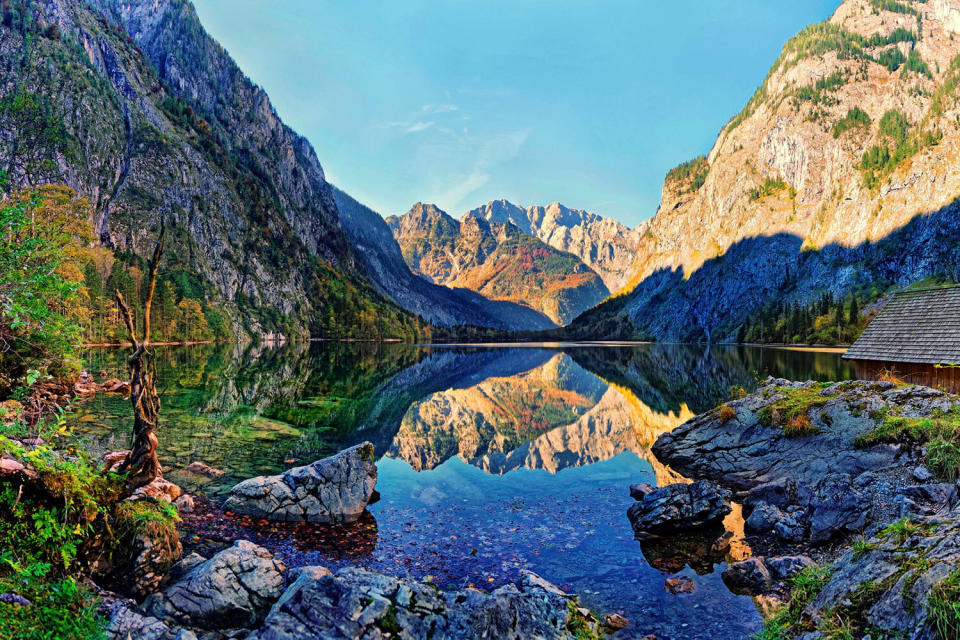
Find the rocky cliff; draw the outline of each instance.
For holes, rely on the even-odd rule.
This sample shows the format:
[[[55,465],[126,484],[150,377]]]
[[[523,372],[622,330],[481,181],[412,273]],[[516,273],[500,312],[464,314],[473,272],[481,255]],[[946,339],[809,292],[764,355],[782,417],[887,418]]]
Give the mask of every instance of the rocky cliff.
[[[226,52],[204,31],[189,0],[128,1],[124,0],[28,0],[3,4],[0,46],[3,62],[0,66],[0,139],[4,141],[3,168],[13,185],[64,181],[89,200],[98,236],[123,259],[146,255],[162,219],[168,224],[169,248],[163,270],[172,277],[192,278],[205,298],[224,306],[239,333],[254,334],[277,328],[315,334],[337,333],[354,315],[359,306],[380,313],[390,326],[415,323],[370,288],[341,228],[332,192],[312,146],[280,121],[265,93],[245,76]],[[43,130],[42,144],[18,145],[27,133]]]
[[[617,292],[626,284],[630,267],[633,261],[639,240],[645,229],[645,224],[631,230],[617,221],[585,210],[568,208],[558,202],[543,206],[531,206],[523,208],[502,198],[467,212],[463,217],[478,217],[491,222],[510,222],[522,231],[539,239],[558,250],[574,254],[600,275],[610,292]]]
[[[665,179],[660,209],[644,231],[629,275],[628,292],[576,321],[574,334],[644,336],[670,340],[722,341],[736,338],[745,322],[773,301],[805,303],[828,291],[838,297],[866,287],[896,288],[929,276],[954,280],[960,275],[956,251],[960,230],[956,201],[960,188],[960,110],[955,89],[960,85],[960,3],[953,0],[845,0],[827,22],[808,27],[791,39],[746,107],[724,127],[708,155],[675,168]]]
[[[387,221],[401,247],[404,259],[413,271],[436,284],[471,289],[493,300],[504,300],[525,305],[542,313],[558,324],[565,324],[609,295],[609,291],[599,276],[574,255],[555,249],[508,222],[489,222],[482,218],[467,215],[459,222],[433,205],[418,203],[403,216],[391,216]]]
[[[488,299],[473,291],[464,288],[454,289],[434,284],[412,273],[390,228],[381,216],[338,189],[333,188],[343,228],[376,288],[399,305],[438,326],[470,325],[512,330],[541,329],[555,326],[553,322],[543,314],[521,304]]]

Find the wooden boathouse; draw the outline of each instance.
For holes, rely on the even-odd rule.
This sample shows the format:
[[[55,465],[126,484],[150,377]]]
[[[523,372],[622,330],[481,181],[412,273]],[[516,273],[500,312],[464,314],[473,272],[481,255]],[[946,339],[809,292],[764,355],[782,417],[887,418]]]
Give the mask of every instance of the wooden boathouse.
[[[919,384],[953,392],[960,392],[960,284],[907,290],[895,293],[842,358],[853,361],[858,379],[874,380],[884,373],[893,375],[909,383]]]

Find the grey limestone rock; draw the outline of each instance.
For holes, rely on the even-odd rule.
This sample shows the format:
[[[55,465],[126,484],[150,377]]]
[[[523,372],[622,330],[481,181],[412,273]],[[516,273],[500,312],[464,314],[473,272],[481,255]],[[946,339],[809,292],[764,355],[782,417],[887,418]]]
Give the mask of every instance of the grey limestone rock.
[[[342,451],[334,456],[317,461],[309,465],[292,468],[280,475],[255,477],[242,482],[233,487],[224,505],[225,510],[267,519],[285,521],[304,521],[326,523],[350,523],[356,521],[374,496],[377,477],[373,445],[367,442]]]

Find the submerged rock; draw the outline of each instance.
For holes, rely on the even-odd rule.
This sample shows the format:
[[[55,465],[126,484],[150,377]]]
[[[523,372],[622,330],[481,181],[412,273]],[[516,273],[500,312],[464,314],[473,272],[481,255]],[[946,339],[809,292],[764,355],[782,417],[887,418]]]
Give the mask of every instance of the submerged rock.
[[[329,523],[352,523],[358,519],[368,504],[376,495],[375,488],[377,477],[373,445],[367,442],[342,451],[334,456],[314,462],[310,465],[290,469],[280,475],[255,477],[233,486],[224,505],[225,510],[272,520]]]
[[[639,501],[630,507],[627,514],[636,536],[642,538],[684,531],[717,523],[732,511],[729,501],[730,492],[720,488],[711,482],[703,480],[688,484],[674,484],[644,493]],[[631,491],[635,496],[641,494]]]
[[[722,573],[722,578],[724,582],[734,593],[752,595],[757,595],[766,593],[772,589],[775,583],[785,580],[799,573],[809,567],[816,565],[808,556],[782,556],[766,558],[758,555],[744,560],[730,564]]]
[[[742,594],[756,594],[765,592],[771,587],[773,580],[769,570],[763,561],[763,557],[754,557],[730,564],[722,573],[723,582],[735,593]]]

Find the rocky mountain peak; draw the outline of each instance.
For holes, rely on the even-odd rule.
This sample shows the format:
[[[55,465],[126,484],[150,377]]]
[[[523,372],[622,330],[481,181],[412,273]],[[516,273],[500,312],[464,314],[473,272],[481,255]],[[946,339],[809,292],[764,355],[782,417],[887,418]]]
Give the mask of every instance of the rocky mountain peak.
[[[841,297],[856,287],[904,285],[930,275],[943,274],[955,220],[948,212],[960,190],[960,175],[953,160],[960,152],[960,125],[957,89],[960,84],[960,39],[954,36],[960,21],[960,3],[956,0],[845,0],[827,21],[806,28],[788,41],[750,101],[725,126],[708,154],[678,166],[666,176],[660,208],[640,237],[626,289],[634,291],[620,309],[641,334],[666,339],[734,338],[739,322],[788,290],[788,302],[806,302],[827,290]]]

